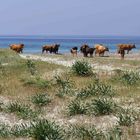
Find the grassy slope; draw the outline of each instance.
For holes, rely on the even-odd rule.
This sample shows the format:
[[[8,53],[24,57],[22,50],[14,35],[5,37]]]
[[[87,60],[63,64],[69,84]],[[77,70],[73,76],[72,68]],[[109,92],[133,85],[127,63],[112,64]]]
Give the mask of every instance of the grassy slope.
[[[44,115],[48,114],[50,115],[46,116],[48,119],[52,119],[51,117],[55,114],[54,119],[58,117],[58,121],[63,118],[65,123],[66,122],[70,119],[66,117],[66,116],[64,112],[65,107],[73,97],[67,96],[63,99],[56,96],[55,95],[59,88],[57,85],[55,87],[54,85],[49,87],[43,88],[36,86],[26,85],[25,87],[23,80],[31,79],[32,77],[26,64],[27,64],[27,60],[23,60],[14,52],[9,50],[1,49],[0,52],[0,71],[0,92],[1,92],[0,96],[10,101],[17,100],[24,102],[29,102],[29,97],[37,93],[43,93],[47,92],[53,99],[53,101],[47,108],[47,112],[45,107],[44,109]],[[94,77],[80,77],[73,75],[69,73],[69,68],[60,65],[50,64],[46,62],[42,62],[36,61],[35,64],[37,72],[37,77],[41,77],[42,79],[51,81],[54,77],[55,73],[58,73],[63,71],[63,77],[64,77],[68,76],[74,83],[75,88],[80,89],[89,85]],[[139,101],[140,99],[139,92],[140,94],[139,89],[140,85],[138,85],[134,87],[128,88],[124,87],[121,83],[112,82],[109,75],[105,73],[99,73],[100,76],[100,80],[108,84],[111,84],[116,90],[117,88],[117,94],[115,98],[119,103],[120,105],[125,106],[129,105],[130,103],[135,106],[139,106],[140,105]],[[139,61],[129,60],[124,61],[111,59],[112,58],[91,58],[87,60],[93,64],[93,63],[97,63],[106,65],[110,64],[114,66],[114,67],[118,67],[123,66],[123,69],[134,69],[138,68],[140,63]],[[86,120],[90,120],[92,118],[88,117],[84,119]],[[71,57],[66,58],[71,60]],[[56,56],[58,57],[62,57],[63,59],[63,56]],[[57,109],[59,110],[55,111],[53,111]],[[95,120],[97,119],[99,118],[95,118]],[[93,122],[92,122],[94,125],[94,120]]]

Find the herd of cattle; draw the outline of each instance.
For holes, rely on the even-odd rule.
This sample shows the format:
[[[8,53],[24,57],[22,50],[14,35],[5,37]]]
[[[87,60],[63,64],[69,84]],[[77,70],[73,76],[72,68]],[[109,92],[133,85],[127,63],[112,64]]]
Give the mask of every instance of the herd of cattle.
[[[109,48],[101,44],[97,44],[93,47],[92,48],[90,47],[86,44],[85,44],[80,47],[81,54],[82,52],[84,57],[88,57],[89,54],[91,58],[92,57],[95,51],[95,57],[98,53],[99,56],[104,56],[104,54],[107,50],[109,53]],[[117,50],[118,54],[120,54],[122,59],[124,59],[125,51],[127,51],[127,55],[131,49],[136,48],[135,44],[118,44],[117,46]],[[55,44],[53,45],[44,45],[42,48],[42,53],[44,53],[44,51],[56,54],[58,54],[58,51],[60,46],[59,44]],[[25,45],[23,44],[11,44],[10,46],[10,50],[11,49],[17,52],[18,53],[23,53],[23,49]],[[73,56],[77,56],[78,51],[78,47],[72,47],[70,51]]]

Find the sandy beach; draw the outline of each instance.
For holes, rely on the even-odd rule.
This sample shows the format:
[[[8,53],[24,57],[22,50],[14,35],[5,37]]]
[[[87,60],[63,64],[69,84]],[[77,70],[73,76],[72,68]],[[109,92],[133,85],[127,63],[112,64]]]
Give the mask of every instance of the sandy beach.
[[[116,53],[106,53],[105,57],[98,57],[100,56],[95,57],[95,56],[91,58],[90,57],[84,58],[82,54],[80,52],[77,57],[72,57],[70,53],[66,53],[61,55],[49,54],[19,54],[21,58],[26,59],[40,61],[42,61],[54,64],[62,65],[67,67],[71,67],[74,63],[74,62],[78,60],[82,60],[84,59],[90,63],[92,67],[94,67],[95,70],[99,70],[100,68],[100,70],[111,71],[115,69],[122,69],[124,65],[123,62],[128,61],[139,61],[140,59],[140,53],[138,53],[130,52],[130,54],[126,54],[124,60],[121,60],[120,55]],[[104,60],[108,60],[106,61],[112,60],[118,60],[122,61],[122,64],[118,65],[118,68],[117,66],[113,66],[113,64],[111,64],[111,61],[107,64],[105,64],[103,63],[102,65],[95,60],[99,60],[97,59]]]

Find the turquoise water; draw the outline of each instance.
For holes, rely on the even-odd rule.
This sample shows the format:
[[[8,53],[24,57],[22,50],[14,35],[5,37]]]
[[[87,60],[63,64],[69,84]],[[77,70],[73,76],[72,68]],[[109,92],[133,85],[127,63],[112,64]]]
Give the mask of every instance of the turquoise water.
[[[136,52],[140,50],[140,37],[126,37],[100,36],[0,36],[0,48],[8,48],[9,46],[9,44],[20,43],[21,43],[25,44],[24,53],[41,53],[42,49],[42,46],[46,44],[52,44],[59,43],[60,45],[59,53],[68,53],[72,47],[77,46],[79,49],[81,45],[86,43],[87,44],[91,47],[92,47],[96,44],[103,44],[109,47],[111,53],[112,52],[116,52],[117,47],[116,46],[117,44],[124,43],[129,43],[136,44],[137,49],[133,49],[133,52]]]

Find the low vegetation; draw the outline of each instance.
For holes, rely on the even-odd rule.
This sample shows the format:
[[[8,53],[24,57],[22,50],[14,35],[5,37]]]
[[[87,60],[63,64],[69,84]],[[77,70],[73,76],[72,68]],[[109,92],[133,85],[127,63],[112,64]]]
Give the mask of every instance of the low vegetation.
[[[21,79],[21,80],[24,84],[24,85],[28,86],[32,86],[40,88],[49,88],[51,84],[51,81],[44,79],[43,79],[39,77],[29,77],[31,78]]]
[[[94,83],[93,83],[89,85],[85,88],[81,89],[79,93],[77,94],[77,98],[85,98],[95,96],[104,96],[113,97],[115,95],[115,91],[111,85],[108,85],[101,82],[96,82]]]
[[[140,125],[139,90],[140,86],[139,63],[138,61],[124,61],[116,60],[107,57],[103,58],[85,58],[82,60],[75,57],[76,61],[71,68],[45,62],[21,59],[18,54],[10,50],[1,49],[0,52],[0,126],[0,139],[4,140],[22,138],[20,139],[45,140],[122,140],[135,140],[140,139],[139,134],[140,130],[139,125]],[[94,62],[101,64],[111,64],[115,67],[127,64],[125,68],[107,71],[94,69],[92,65]],[[57,58],[63,58],[64,56],[56,55]],[[55,57],[51,55],[50,57]]]
[[[138,113],[139,115],[139,112],[137,112],[133,109],[128,109],[130,108],[123,109],[123,108],[117,113],[116,117],[117,115],[119,125],[124,126],[130,126],[134,124],[135,122],[139,117]]]
[[[60,126],[57,125],[53,122],[51,122],[47,120],[42,119],[44,120],[39,120],[35,122],[32,122],[31,125],[30,133],[31,137],[35,138],[37,140],[47,140],[45,139],[52,140],[50,139],[55,140],[63,140],[64,138],[62,131],[63,131]]]
[[[14,113],[18,116],[24,119],[33,118],[35,118],[37,116],[37,112],[33,111],[30,107],[29,105],[22,104],[18,102],[13,102],[9,104],[8,104],[5,109],[6,111],[10,113]]]
[[[128,71],[117,71],[115,76],[113,80],[116,81],[123,83],[125,86],[137,86],[139,84],[140,80],[140,72],[138,71],[126,70]]]
[[[85,61],[76,61],[72,66],[72,72],[77,75],[80,76],[91,76],[93,73],[91,65],[87,62]]]
[[[95,99],[88,104],[88,108],[92,111],[89,112],[93,112],[93,114],[97,116],[102,115],[108,115],[114,113],[116,110],[116,105],[114,101],[110,98],[106,98],[102,97],[103,98]]]
[[[87,110],[85,105],[78,100],[74,100],[70,102],[67,108],[68,114],[68,115],[72,116],[73,115],[82,114],[86,114],[86,112]]]
[[[51,97],[49,97],[49,95],[45,93],[43,94],[37,94],[32,96],[31,98],[31,102],[36,105],[39,106],[43,106],[48,105],[51,101]]]
[[[74,82],[70,80],[70,78],[66,76],[65,78],[62,78],[62,75],[61,77],[57,75],[56,77],[55,75],[55,79],[57,86],[58,84],[59,89],[56,95],[60,97],[64,97],[66,95],[71,95],[73,92]]]
[[[68,132],[68,137],[72,137],[74,139],[81,140],[79,139],[84,140],[90,140],[94,139],[99,140],[103,140],[103,132],[99,130],[96,129],[95,126],[85,126],[87,127],[80,125],[70,125],[68,128],[67,134]]]

